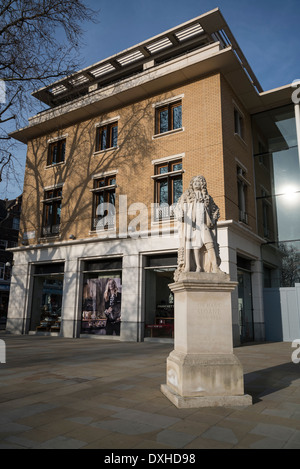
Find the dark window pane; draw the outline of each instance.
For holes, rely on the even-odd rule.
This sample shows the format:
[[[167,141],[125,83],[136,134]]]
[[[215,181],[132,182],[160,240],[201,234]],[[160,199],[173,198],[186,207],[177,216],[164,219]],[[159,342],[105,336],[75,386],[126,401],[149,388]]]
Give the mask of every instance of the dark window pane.
[[[159,168],[159,173],[157,174],[163,174],[168,172],[168,166],[164,166]]]
[[[182,105],[173,108],[173,129],[177,129],[182,127]]]
[[[171,255],[152,256],[147,258],[147,266],[150,267],[169,266],[176,266],[177,264],[177,255],[175,254],[169,254]]]
[[[115,205],[115,192],[110,192],[109,195],[109,203],[113,205]]]
[[[107,139],[107,128],[103,128],[101,131],[100,135],[101,145],[101,150],[102,150],[106,149],[107,143],[106,145]]]
[[[168,185],[167,181],[160,181],[159,192],[159,203],[161,204],[165,203],[168,204]]]
[[[118,129],[118,126],[113,126],[111,129],[111,146],[113,147],[117,146]]]
[[[57,161],[57,159],[58,149],[56,144],[53,148],[52,159],[52,163],[56,163]]]
[[[166,132],[169,130],[168,119],[168,109],[166,109],[161,111],[160,111],[159,115],[159,119],[160,125],[159,132],[162,133]]]
[[[99,193],[101,194],[97,194],[96,198],[98,206],[99,205],[101,204],[104,203],[104,192]]]
[[[182,180],[181,178],[179,179],[174,179],[173,182],[173,198],[172,203],[177,203],[178,200],[182,194]]]
[[[89,261],[85,263],[84,271],[102,271],[114,269],[122,269],[122,260],[121,258],[118,258],[114,259],[93,261]]]
[[[60,273],[64,273],[64,263],[55,263],[51,264],[35,265],[35,274],[45,274]]]
[[[174,171],[182,170],[182,163],[175,163],[172,168],[173,172]]]
[[[62,163],[65,159],[65,151],[66,143],[67,142],[63,141],[61,147],[61,155],[60,160]]]

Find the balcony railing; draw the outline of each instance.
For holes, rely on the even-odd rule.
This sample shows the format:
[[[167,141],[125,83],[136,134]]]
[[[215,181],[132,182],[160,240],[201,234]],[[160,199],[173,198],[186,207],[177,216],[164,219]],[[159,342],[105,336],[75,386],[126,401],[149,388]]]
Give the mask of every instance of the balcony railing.
[[[51,225],[42,227],[42,236],[44,237],[55,236],[59,235],[60,231],[60,224],[56,224],[58,225]]]
[[[175,212],[176,204],[173,204],[170,206],[166,204],[164,205],[158,205],[154,207],[154,221],[166,220],[170,219],[174,219],[175,215]]]

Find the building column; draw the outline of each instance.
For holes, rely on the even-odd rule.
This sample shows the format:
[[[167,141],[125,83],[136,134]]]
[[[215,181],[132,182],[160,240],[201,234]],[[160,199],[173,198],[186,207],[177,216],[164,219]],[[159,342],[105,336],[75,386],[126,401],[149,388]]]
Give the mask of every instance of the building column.
[[[122,341],[130,341],[137,342],[139,335],[139,281],[139,256],[137,252],[129,255],[124,255],[122,266],[122,292],[121,315],[121,335],[120,337]]]
[[[10,289],[10,294],[7,319],[6,330],[11,333],[17,335],[26,333],[28,329],[28,323],[30,320],[29,303],[29,299],[32,294],[30,290],[30,278],[27,259],[26,261],[26,254],[14,252],[14,265],[12,269],[12,273]]]
[[[77,259],[73,260],[69,260],[65,259],[64,278],[63,290],[62,311],[62,319],[60,335],[69,338],[73,338],[76,334],[75,328],[77,324],[78,314],[78,306],[79,284],[79,279],[78,264]]]

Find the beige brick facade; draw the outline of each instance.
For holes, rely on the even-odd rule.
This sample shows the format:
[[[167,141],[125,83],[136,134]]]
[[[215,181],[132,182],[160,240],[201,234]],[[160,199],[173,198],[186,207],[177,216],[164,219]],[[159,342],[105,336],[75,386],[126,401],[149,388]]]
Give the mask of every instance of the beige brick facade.
[[[67,240],[72,233],[78,239],[85,239],[95,235],[91,230],[93,176],[117,170],[116,208],[118,221],[119,195],[126,195],[128,206],[137,202],[147,205],[149,216],[149,229],[151,225],[151,205],[154,201],[154,183],[151,178],[154,174],[153,160],[183,154],[183,189],[187,189],[190,179],[197,174],[202,174],[206,177],[209,191],[220,209],[221,220],[230,219],[238,220],[236,171],[236,160],[240,161],[247,169],[247,176],[250,182],[247,201],[249,214],[249,226],[255,231],[255,209],[250,124],[250,119],[245,110],[238,104],[245,116],[245,142],[234,134],[234,103],[239,103],[225,79],[219,74],[213,74],[145,100],[138,101],[129,105],[75,124],[29,142],[25,177],[23,210],[21,226],[21,240],[24,233],[35,231],[37,237],[28,242],[36,244],[50,241],[41,238],[41,228],[44,192],[45,188],[63,184],[63,191],[60,240]],[[155,104],[179,95],[182,100],[182,130],[155,136]],[[97,124],[114,118],[118,119],[118,148],[95,153],[96,128]],[[66,147],[65,162],[47,168],[48,142],[60,136],[66,136]],[[128,222],[134,217],[130,215]]]

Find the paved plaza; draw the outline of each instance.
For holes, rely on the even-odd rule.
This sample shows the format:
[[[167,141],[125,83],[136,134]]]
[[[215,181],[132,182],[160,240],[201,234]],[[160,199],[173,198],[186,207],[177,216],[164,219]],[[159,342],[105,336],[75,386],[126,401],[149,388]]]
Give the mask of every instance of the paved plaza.
[[[34,336],[13,336],[0,332],[0,338],[6,342],[6,364],[0,364],[0,449],[124,449],[128,450],[149,449],[164,451],[172,450],[221,449],[270,449],[275,448],[300,449],[300,364],[293,364],[291,343],[268,343],[242,346],[233,350],[243,364],[245,376],[245,392],[253,396],[254,406],[243,408],[178,409],[160,392],[160,385],[165,383],[166,359],[173,348],[172,344],[152,343],[123,343],[111,340],[70,339]]]

